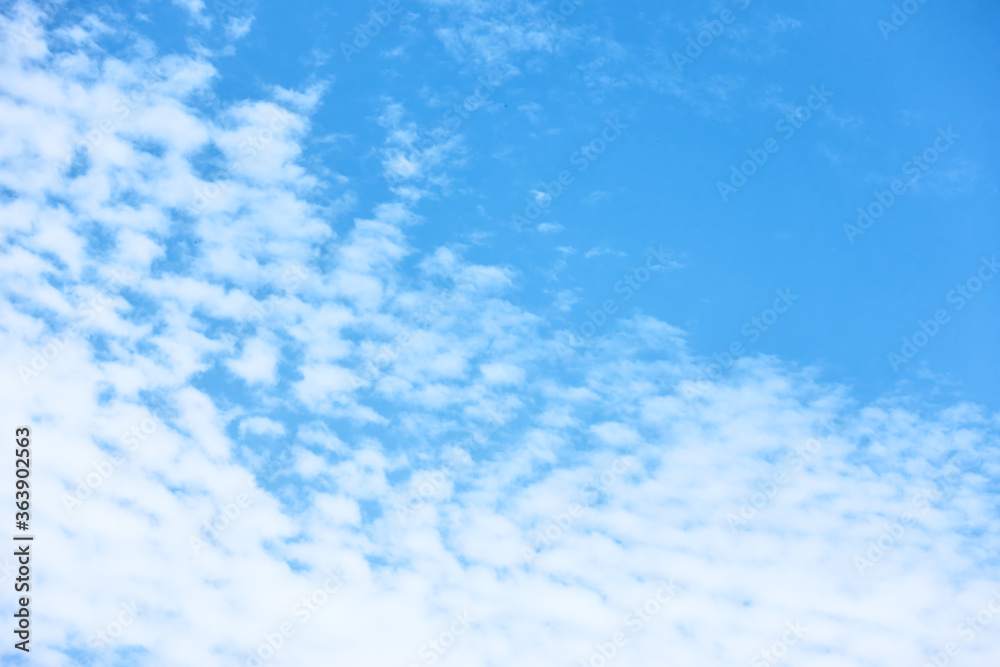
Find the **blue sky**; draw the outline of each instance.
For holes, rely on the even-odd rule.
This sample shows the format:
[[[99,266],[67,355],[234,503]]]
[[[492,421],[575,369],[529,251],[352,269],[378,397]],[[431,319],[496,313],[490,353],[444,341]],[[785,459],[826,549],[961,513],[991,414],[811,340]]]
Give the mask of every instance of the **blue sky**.
[[[0,272],[4,424],[35,429],[39,588],[32,660],[4,645],[4,664],[157,665],[506,665],[703,664],[799,665],[982,664],[1000,648],[992,617],[1000,611],[996,495],[1000,356],[995,343],[1000,301],[996,124],[997,8],[989,3],[841,3],[830,7],[754,1],[634,3],[437,0],[297,4],[175,2],[8,4],[0,12]]]
[[[375,118],[387,98],[406,107],[405,121],[426,129],[439,125],[445,110],[476,91],[478,77],[494,66],[518,69],[462,124],[461,169],[448,173],[448,186],[434,191],[418,212],[428,220],[413,240],[424,249],[474,234],[491,235],[472,255],[524,267],[519,296],[539,309],[551,305],[553,292],[568,290],[578,299],[572,311],[549,313],[555,325],[580,319],[650,245],[665,245],[685,267],[629,305],[686,329],[693,351],[708,356],[738,339],[743,323],[766,306],[774,289],[793,288],[803,296],[794,313],[755,345],[754,351],[821,368],[830,380],[848,383],[867,400],[907,386],[996,405],[997,353],[984,333],[996,324],[997,290],[987,290],[899,374],[885,358],[925,318],[996,249],[997,194],[991,178],[996,89],[989,83],[998,63],[990,41],[997,10],[989,5],[948,8],[930,3],[886,39],[877,22],[890,19],[893,7],[867,3],[785,13],[789,8],[755,1],[742,11],[737,3],[682,3],[670,8],[585,3],[561,23],[567,34],[532,47],[529,21],[521,44],[504,44],[488,23],[469,28],[470,38],[482,38],[482,53],[467,45],[452,47],[437,34],[461,7],[442,2],[418,16],[400,13],[350,62],[339,52],[367,17],[368,5],[295,11],[263,6],[254,10],[256,28],[239,42],[239,54],[218,60],[220,102],[258,95],[263,86],[303,87],[333,80],[329,93],[316,110],[304,153],[310,163],[357,174],[356,207],[364,211],[385,195],[380,163],[369,148],[382,140]],[[572,153],[595,137],[609,114],[619,114],[629,128],[539,219],[565,228],[555,235],[513,234],[505,224],[531,191],[569,167]],[[932,145],[940,128],[951,128],[961,138],[874,227],[851,244],[843,228],[901,173],[905,162]],[[725,203],[716,184],[771,136],[779,140],[780,151]],[[678,68],[673,56],[727,7],[733,22],[690,63]],[[792,109],[805,103],[814,85],[831,90],[830,101],[790,137],[774,127]],[[156,17],[156,40],[167,48],[183,48],[191,27],[184,17],[164,7]],[[318,139],[345,133],[352,138],[331,144]],[[587,259],[583,255],[593,248],[614,252]],[[567,258],[558,247],[577,250]],[[502,4],[491,15],[511,11]]]

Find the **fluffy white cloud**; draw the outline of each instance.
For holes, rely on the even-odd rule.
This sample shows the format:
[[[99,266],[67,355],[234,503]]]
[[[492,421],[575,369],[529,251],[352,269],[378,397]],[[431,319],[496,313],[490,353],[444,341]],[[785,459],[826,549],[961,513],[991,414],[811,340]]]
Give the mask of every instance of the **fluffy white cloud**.
[[[285,435],[285,428],[282,423],[263,417],[253,417],[243,420],[240,424],[240,429],[241,433],[249,433],[257,435]]]
[[[272,384],[276,381],[277,364],[280,359],[279,352],[273,345],[259,339],[254,339],[246,343],[241,358],[227,361],[227,367],[235,374],[250,383],[265,383]]]

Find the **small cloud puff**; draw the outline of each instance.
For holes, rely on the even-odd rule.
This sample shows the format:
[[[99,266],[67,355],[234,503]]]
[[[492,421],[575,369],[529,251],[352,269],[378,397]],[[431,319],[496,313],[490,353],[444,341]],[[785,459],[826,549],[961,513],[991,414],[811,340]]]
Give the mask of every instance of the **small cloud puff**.
[[[230,17],[225,27],[227,37],[232,41],[237,41],[249,33],[255,16],[239,17]]]
[[[628,255],[626,253],[609,248],[595,247],[585,252],[584,257],[587,259],[604,255],[610,255],[623,257]]]
[[[279,422],[273,420],[265,417],[253,417],[245,419],[240,423],[239,430],[241,434],[281,436],[285,435],[286,431],[284,425]]]

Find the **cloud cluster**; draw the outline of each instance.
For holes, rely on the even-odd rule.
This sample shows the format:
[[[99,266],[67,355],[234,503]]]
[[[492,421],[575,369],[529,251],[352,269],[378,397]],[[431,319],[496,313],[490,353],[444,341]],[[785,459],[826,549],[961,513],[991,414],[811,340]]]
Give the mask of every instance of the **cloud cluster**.
[[[155,55],[124,61],[65,38],[66,30],[101,38],[92,17],[66,27],[22,4],[0,18],[0,184],[3,400],[9,414],[34,427],[38,589],[32,664],[45,665],[464,665],[745,664],[766,654],[803,666],[918,664],[954,639],[956,626],[983,608],[997,584],[997,417],[967,403],[934,412],[903,398],[858,406],[846,391],[768,358],[741,357],[727,377],[684,391],[700,373],[679,329],[643,315],[622,316],[571,358],[557,355],[561,333],[517,300],[517,267],[477,264],[453,244],[419,254],[414,245],[419,199],[399,190],[399,179],[455,166],[424,151],[420,164],[404,156],[414,129],[390,101],[379,118],[386,132],[385,199],[366,216],[331,218],[315,200],[325,183],[301,161],[311,105],[292,106],[288,90],[210,112],[205,104],[218,72],[199,56]],[[466,6],[477,22],[440,36],[459,55],[474,46],[482,59],[546,43],[533,29],[507,32]],[[983,631],[962,647],[968,662],[998,653],[1000,638]],[[901,535],[892,528],[920,497],[926,505]],[[125,608],[139,611],[114,638],[111,624]],[[70,509],[63,500],[82,485],[90,492]],[[195,554],[189,540],[209,532],[212,542]],[[118,286],[113,269],[139,277]],[[101,311],[80,315],[100,295]],[[789,627],[807,629],[786,643]],[[753,519],[731,520],[752,506]]]

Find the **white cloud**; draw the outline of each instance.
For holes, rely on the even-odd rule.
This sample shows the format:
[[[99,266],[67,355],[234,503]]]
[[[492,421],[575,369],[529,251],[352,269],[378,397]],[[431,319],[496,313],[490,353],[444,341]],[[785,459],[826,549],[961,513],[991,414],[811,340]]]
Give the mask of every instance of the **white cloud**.
[[[579,302],[579,297],[570,290],[561,290],[556,293],[553,305],[558,310],[562,312],[569,312],[575,303]]]
[[[391,667],[421,661],[420,650],[466,611],[476,620],[440,663],[542,665],[579,663],[622,627],[629,638],[618,659],[636,664],[745,664],[798,620],[809,629],[787,655],[794,664],[917,664],[955,639],[956,624],[985,606],[997,583],[997,416],[970,405],[916,411],[903,398],[857,405],[846,390],[766,359],[741,360],[728,377],[684,391],[697,369],[677,329],[648,317],[621,318],[592,345],[563,357],[539,316],[512,301],[516,268],[473,263],[455,249],[415,251],[413,201],[390,198],[368,219],[325,221],[309,202],[318,178],[300,163],[308,119],[289,110],[289,124],[177,237],[173,213],[207,183],[190,164],[193,152],[214,142],[231,161],[234,148],[278,107],[262,100],[226,107],[216,122],[197,109],[191,92],[209,90],[216,71],[197,59],[174,56],[107,66],[106,60],[56,71],[42,33],[0,46],[0,92],[12,120],[0,126],[0,181],[19,198],[2,204],[9,231],[0,250],[1,361],[13,374],[0,388],[4,408],[35,428],[33,522],[45,539],[35,558],[46,585],[33,599],[39,665],[66,665],[69,651],[94,652],[99,665],[117,660],[87,644],[126,601],[144,612],[115,645],[145,665],[241,664],[287,621],[294,629],[269,665],[356,664]],[[88,171],[72,179],[49,169],[62,150],[98,124],[149,64],[161,65],[162,79],[93,152]],[[472,16],[471,32],[440,35],[457,53],[499,59],[501,48],[545,49],[546,32],[508,34],[475,3],[458,9]],[[90,321],[76,315],[81,298],[100,290],[109,260],[142,276]],[[282,435],[284,425],[259,413],[299,415],[291,450],[256,450],[230,434]],[[672,578],[679,593],[634,632],[627,616]],[[981,665],[1000,650],[1000,634],[983,631],[963,646],[964,661]],[[349,578],[302,620],[297,601],[316,592],[338,566]],[[253,324],[240,357],[231,360],[218,331]],[[400,116],[385,124],[389,145],[405,153],[411,130]],[[95,254],[81,219],[103,221],[108,249]],[[394,355],[374,379],[365,379],[370,353],[390,344]],[[249,382],[233,392],[209,372],[219,363]],[[438,282],[449,275],[472,286],[443,300]],[[860,573],[856,561],[881,540],[876,561]],[[950,478],[944,472],[960,453],[971,460]],[[312,262],[311,248],[329,242],[325,262]],[[161,144],[159,157],[142,154],[141,140]],[[115,198],[121,186],[139,193],[133,204]],[[893,524],[907,511],[916,517],[900,534]],[[276,373],[279,345],[293,371]],[[434,470],[446,479],[419,493]],[[413,511],[401,522],[394,508],[401,501]],[[11,29],[33,25],[22,10]],[[252,502],[227,516],[244,493]],[[193,536],[210,543],[195,553]]]
[[[250,383],[262,383],[273,384],[276,380],[277,365],[280,358],[279,351],[275,346],[260,339],[252,339],[245,344],[242,355],[238,358],[227,361],[227,367],[235,374]]]
[[[551,202],[552,196],[546,192],[541,191],[537,190],[531,190],[530,193],[533,197],[536,203],[540,206],[544,208]]]
[[[598,257],[603,255],[626,256],[626,253],[609,248],[598,247],[594,247],[584,253],[585,259],[589,259],[594,257]]]
[[[204,0],[172,0],[173,4],[186,10],[194,21],[203,27],[209,27],[211,24],[211,18],[205,15],[204,11],[206,7]]]
[[[249,433],[257,435],[285,435],[285,425],[265,417],[253,417],[243,420],[240,424],[240,433]]]
[[[226,24],[225,29],[228,38],[233,41],[239,40],[250,32],[255,16],[251,16],[239,17],[231,16]]]
[[[604,422],[590,427],[590,431],[604,442],[616,447],[636,445],[641,439],[637,432],[631,428],[623,424],[614,422]]]

